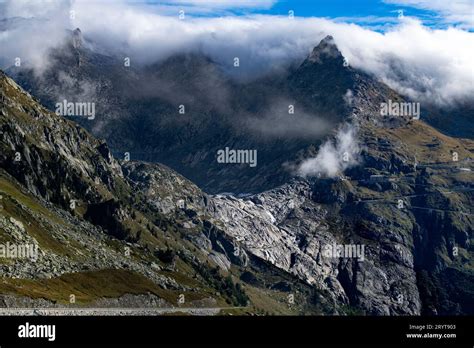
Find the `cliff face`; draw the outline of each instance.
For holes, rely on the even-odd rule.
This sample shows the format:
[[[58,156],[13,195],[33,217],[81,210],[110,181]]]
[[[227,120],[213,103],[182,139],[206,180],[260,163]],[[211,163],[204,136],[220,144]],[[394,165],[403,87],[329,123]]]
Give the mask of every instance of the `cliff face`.
[[[210,61],[197,57],[173,58],[159,67],[151,67],[172,76],[177,66],[190,65],[190,71],[214,76],[218,85],[239,96],[230,103],[239,110],[263,110],[271,98],[266,96],[257,102],[254,91],[279,91],[287,97],[291,96],[306,110],[323,114],[336,124],[344,123],[354,131],[351,146],[358,149],[356,159],[334,175],[316,175],[310,178],[291,177],[302,161],[322,150],[321,142],[337,143],[337,134],[307,139],[273,140],[251,136],[233,123],[227,111],[198,101],[196,124],[187,116],[180,120],[178,129],[167,115],[173,104],[152,104],[154,98],[123,100],[108,87],[117,71],[111,68],[97,97],[111,108],[113,118],[125,103],[125,112],[135,105],[145,118],[102,119],[117,153],[123,143],[136,144],[170,163],[214,191],[236,187],[238,192],[257,191],[250,195],[204,193],[198,186],[163,164],[116,160],[108,146],[74,123],[49,111],[0,71],[0,128],[2,133],[0,164],[2,205],[0,225],[1,243],[38,243],[40,252],[36,263],[26,259],[0,259],[0,267],[5,282],[0,287],[6,306],[45,298],[48,305],[68,301],[70,294],[78,294],[84,306],[102,301],[147,306],[179,306],[178,297],[183,294],[193,307],[239,307],[237,313],[402,315],[409,314],[473,314],[472,243],[473,228],[472,162],[474,142],[447,136],[413,117],[380,115],[380,103],[405,100],[386,86],[344,64],[344,59],[329,37],[287,78],[267,81],[264,89],[257,85],[232,86],[220,77]],[[258,172],[248,167],[217,164],[211,153],[226,146],[259,150]],[[82,57],[81,65],[74,68],[78,79],[94,79],[96,63],[106,58],[88,54],[82,44],[74,46],[74,53]],[[184,75],[178,84],[198,83],[200,74]]]
[[[472,203],[472,182],[462,169],[468,162],[449,163],[445,169],[429,166],[413,171],[411,154],[415,149],[421,152],[435,134],[444,141],[434,162],[448,161],[449,148],[456,148],[467,158],[473,158],[468,149],[469,143],[447,138],[422,123],[416,122],[409,126],[391,130],[371,129],[370,135],[377,133],[384,136],[386,146],[394,146],[402,136],[407,147],[389,155],[375,146],[370,146],[363,152],[364,170],[354,169],[352,175],[338,178],[291,182],[276,189],[242,199],[226,196],[215,196],[210,206],[213,216],[224,223],[224,231],[234,237],[250,252],[312,284],[328,291],[336,300],[359,308],[365,313],[387,315],[441,313],[469,313],[472,304],[469,299],[473,287],[463,288],[472,279],[470,261],[473,224],[472,212],[468,208]],[[328,245],[364,246],[364,260],[355,257],[327,257],[325,251]],[[455,285],[438,287],[426,282],[427,278],[440,279],[446,274],[464,279],[460,286]],[[416,138],[408,139],[409,134],[417,134]]]
[[[355,167],[347,175],[332,179],[298,179],[274,189],[242,198],[230,195],[206,195],[193,186],[187,191],[178,192],[176,198],[187,208],[189,216],[199,216],[198,220],[206,218],[233,241],[225,248],[227,254],[240,249],[243,257],[232,261],[243,266],[252,255],[264,260],[326,293],[337,306],[349,306],[367,314],[383,315],[469,313],[471,288],[464,286],[471,276],[469,263],[470,243],[473,227],[472,213],[466,207],[472,204],[472,185],[468,172],[462,169],[470,165],[472,143],[447,137],[418,121],[393,129],[379,127],[361,121],[360,135],[369,146],[362,152],[363,169]],[[145,175],[127,171],[147,197],[164,211],[172,211],[175,207],[166,204],[175,193],[167,191],[165,201],[157,196],[157,192],[166,192],[165,180],[159,180],[150,166]],[[342,245],[356,248],[350,257],[329,256],[326,248]],[[446,274],[463,279],[462,286],[450,285],[439,285],[439,278]],[[452,149],[456,149],[462,161],[449,162]],[[442,143],[435,152],[429,148],[434,136]],[[427,160],[446,164],[429,165]],[[416,167],[412,153],[418,154]],[[373,138],[377,136],[384,140],[382,144]],[[140,167],[132,166],[134,170],[141,172]],[[363,252],[359,255],[357,251],[363,246]]]
[[[380,117],[380,103],[390,101],[404,101],[396,92],[366,74],[345,65],[343,56],[331,38],[325,38],[301,64],[285,73],[273,74],[248,83],[238,83],[229,78],[218,64],[201,54],[184,54],[171,56],[164,61],[146,66],[131,65],[125,68],[122,60],[93,50],[82,39],[77,46],[78,36],[76,32],[71,35],[71,42],[51,52],[49,68],[39,77],[26,68],[12,68],[8,73],[23,87],[37,97],[48,107],[54,110],[56,103],[66,100],[73,102],[90,101],[96,104],[96,115],[94,119],[77,117],[73,119],[97,137],[105,139],[115,157],[123,159],[128,152],[131,159],[165,164],[191,180],[206,192],[258,193],[286,183],[294,175],[285,165],[311,155],[338,124],[349,120],[359,111],[360,116],[390,127],[400,125],[407,121],[406,117]],[[217,151],[226,149],[257,150],[258,158],[257,168],[248,165],[228,166],[216,161]]]
[[[79,126],[47,110],[1,71],[0,80],[0,128],[2,132],[0,182],[1,197],[0,218],[0,244],[6,247],[31,246],[36,252],[23,258],[6,252],[0,258],[1,278],[0,295],[2,307],[61,307],[68,306],[143,307],[143,313],[159,313],[164,310],[179,312],[185,306],[190,313],[213,314],[229,311],[242,314],[265,313],[295,314],[300,312],[325,313],[335,311],[330,305],[322,306],[328,301],[322,294],[317,303],[313,301],[316,291],[304,282],[255,257],[247,255],[244,249],[236,253],[236,242],[213,223],[205,210],[210,198],[189,181],[165,166],[135,162],[118,163],[111,155],[106,144],[96,139]],[[274,284],[290,284],[299,302],[289,307],[286,294],[291,290],[271,290]],[[242,277],[255,283],[243,285]]]

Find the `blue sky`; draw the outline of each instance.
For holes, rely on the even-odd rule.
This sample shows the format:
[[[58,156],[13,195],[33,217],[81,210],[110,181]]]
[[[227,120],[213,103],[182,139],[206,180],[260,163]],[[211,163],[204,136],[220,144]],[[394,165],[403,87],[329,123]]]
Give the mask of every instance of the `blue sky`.
[[[351,17],[374,16],[391,16],[395,10],[402,9],[413,14],[422,14],[427,12],[410,7],[387,3],[379,0],[358,0],[354,1],[342,0],[281,0],[276,2],[269,10],[256,9],[254,12],[278,15],[286,15],[289,10],[294,10],[296,15],[306,17],[329,17],[333,18],[338,17]]]
[[[306,17],[311,17],[309,16],[334,18],[343,17],[365,17],[374,16],[378,17],[397,16],[397,10],[402,9],[407,14],[414,16],[418,16],[434,14],[432,11],[421,10],[410,7],[387,3],[377,0],[359,0],[355,1],[341,0],[283,0],[275,3],[270,10],[266,10],[260,11],[260,13],[275,14],[287,14],[289,9],[295,10],[295,15]]]
[[[171,14],[175,13],[176,8],[182,8],[190,15],[196,17],[214,17],[228,15],[235,15],[239,16],[252,14],[277,15],[287,16],[290,10],[294,11],[295,16],[302,17],[321,17],[333,19],[340,21],[356,23],[364,26],[371,27],[376,30],[383,30],[397,23],[397,17],[401,9],[404,15],[420,19],[425,25],[436,28],[445,28],[449,26],[454,26],[472,31],[474,24],[474,0],[166,0],[162,1],[156,0],[148,0],[147,3],[154,7],[156,11]]]
[[[436,21],[437,15],[434,11],[424,10],[397,4],[386,3],[378,0],[359,0],[355,1],[341,0],[283,0],[275,3],[271,9],[255,11],[262,14],[283,15],[287,15],[289,10],[293,10],[295,16],[308,17],[321,17],[356,23],[367,26],[380,26],[396,24],[400,9],[404,15],[420,18],[428,25],[437,25],[442,26],[443,24]]]

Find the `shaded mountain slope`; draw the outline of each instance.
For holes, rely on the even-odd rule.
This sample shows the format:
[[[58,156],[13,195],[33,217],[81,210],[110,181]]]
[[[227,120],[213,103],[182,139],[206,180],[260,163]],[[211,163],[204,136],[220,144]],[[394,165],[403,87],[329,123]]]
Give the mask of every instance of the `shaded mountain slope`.
[[[323,295],[316,303],[317,292],[308,285],[260,259],[242,252],[237,256],[233,256],[235,242],[212,224],[202,210],[197,214],[192,213],[193,204],[182,205],[181,200],[194,201],[198,207],[206,197],[193,184],[164,166],[129,163],[119,164],[110,154],[106,145],[75,124],[45,109],[1,72],[0,77],[0,127],[2,133],[1,150],[0,188],[1,192],[0,233],[1,242],[16,245],[30,244],[38,246],[38,255],[34,262],[29,258],[6,257],[0,259],[1,278],[0,295],[2,307],[36,307],[113,306],[158,308],[166,307],[202,307],[206,308],[239,307],[227,310],[236,313],[330,313],[336,309],[323,305],[327,301]],[[146,170],[159,180],[161,188],[155,197],[151,192],[137,188],[138,182],[149,175]],[[297,304],[290,306],[287,300],[288,289],[272,289],[273,284],[291,284],[291,289],[299,300]],[[243,274],[258,281],[252,284],[239,280]],[[163,202],[159,205],[153,204],[153,198]],[[72,294],[76,303],[70,303]]]
[[[226,76],[217,64],[203,55],[191,53],[173,56],[164,61],[144,67],[133,65],[126,67],[120,59],[96,52],[84,42],[81,46],[69,43],[51,52],[51,64],[40,77],[26,67],[12,68],[9,72],[20,84],[53,110],[56,103],[65,100],[95,102],[97,116],[92,120],[77,116],[73,119],[99,137],[106,139],[116,158],[124,158],[128,152],[132,159],[163,163],[190,179],[207,192],[255,193],[287,182],[295,174],[288,170],[287,162],[295,162],[314,153],[315,149],[339,122],[350,119],[353,115],[352,98],[357,99],[366,116],[390,126],[390,122],[401,123],[400,117],[382,120],[378,106],[389,99],[402,102],[402,97],[370,76],[345,65],[344,60],[331,37],[326,37],[313,51],[311,55],[292,71],[264,77],[248,83],[237,83]],[[217,163],[217,151],[225,149],[257,150],[257,167],[251,167],[247,164],[233,165]]]
[[[372,77],[345,65],[343,57],[328,36],[300,66],[287,75],[267,77],[246,85],[240,85],[226,79],[209,59],[193,55],[171,57],[168,61],[147,68],[145,79],[137,69],[121,73],[121,67],[112,73],[104,73],[101,78],[116,84],[120,101],[115,103],[110,85],[94,94],[100,111],[95,121],[80,121],[96,134],[105,134],[116,153],[130,152],[133,159],[140,156],[151,161],[160,161],[196,182],[197,186],[164,165],[131,161],[117,162],[110,154],[107,145],[95,139],[78,126],[55,115],[40,117],[47,111],[34,103],[9,80],[5,86],[2,128],[5,132],[2,167],[31,192],[58,205],[60,209],[69,210],[71,198],[78,201],[73,215],[116,239],[144,247],[143,254],[164,262],[171,258],[167,249],[176,250],[177,277],[195,274],[200,284],[224,294],[220,300],[241,304],[249,295],[253,313],[355,313],[383,315],[430,314],[472,314],[472,233],[474,228],[472,182],[473,143],[469,140],[452,138],[409,116],[381,116],[380,103],[406,101],[402,97]],[[334,141],[333,127],[348,122],[356,132],[356,141],[361,150],[358,164],[330,178],[295,178],[291,170],[320,149],[321,141]],[[258,149],[258,168],[216,163],[215,152],[227,146],[236,149]],[[329,256],[324,252],[328,245],[364,246],[363,260],[353,257]],[[82,60],[73,74],[74,81],[94,83],[86,69],[90,51],[73,48]],[[121,78],[134,79],[144,87],[126,96],[120,94]],[[51,80],[35,81],[25,74],[25,80],[36,83],[32,91],[41,91]],[[179,91],[184,91],[186,113],[179,114]],[[217,267],[241,286],[231,285],[212,268]],[[210,195],[201,191],[199,186],[210,192],[253,193],[246,196],[227,194]],[[297,306],[289,306],[286,296],[297,293]],[[288,113],[288,105],[295,105],[295,115]],[[54,66],[59,71],[67,69],[68,64]],[[17,151],[24,162],[14,162]],[[199,267],[209,261],[209,268]]]

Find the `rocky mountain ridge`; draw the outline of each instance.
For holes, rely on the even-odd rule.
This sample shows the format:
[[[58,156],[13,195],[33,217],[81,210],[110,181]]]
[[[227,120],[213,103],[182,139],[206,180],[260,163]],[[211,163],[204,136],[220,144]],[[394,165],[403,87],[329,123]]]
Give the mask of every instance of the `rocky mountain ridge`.
[[[309,286],[288,275],[262,260],[247,256],[244,250],[234,257],[234,241],[213,225],[204,211],[195,209],[202,206],[207,198],[199,189],[178,174],[163,166],[135,162],[119,163],[111,156],[106,144],[96,139],[72,122],[45,109],[2,72],[0,76],[0,94],[1,106],[0,125],[2,133],[1,152],[1,202],[0,237],[1,245],[21,245],[28,243],[38,245],[38,254],[34,261],[29,258],[0,258],[2,303],[6,306],[84,307],[98,305],[149,306],[166,307],[178,313],[181,307],[216,308],[208,313],[231,312],[245,314],[268,312],[277,313],[295,313],[302,311],[325,312],[321,304],[327,301],[323,296],[318,304],[311,300],[314,292]],[[272,284],[289,282],[300,300],[296,306],[288,306],[285,291],[271,289]],[[148,177],[150,169],[161,185],[152,187],[156,192],[144,189],[141,181]],[[253,279],[265,279],[266,285],[247,285],[244,290],[240,277],[244,274]]]
[[[162,163],[179,172],[209,193],[231,192],[236,193],[256,193],[273,188],[288,181],[295,174],[289,168],[296,166],[303,159],[315,154],[315,149],[340,122],[351,120],[356,112],[372,121],[392,126],[406,122],[405,117],[380,116],[379,104],[388,100],[401,103],[404,99],[385,85],[346,64],[333,39],[329,36],[316,46],[310,56],[291,72],[263,77],[248,83],[238,83],[227,76],[218,64],[203,55],[192,53],[172,56],[165,61],[143,67],[134,65],[126,66],[118,57],[105,55],[94,50],[87,42],[75,48],[76,35],[71,34],[71,42],[51,52],[51,66],[39,77],[27,68],[13,68],[7,72],[21,85],[51,109],[64,100],[81,102],[88,101],[96,104],[96,117],[92,120],[82,117],[72,118],[99,138],[105,139],[116,157],[122,160],[128,154],[131,159]],[[258,154],[258,168],[244,164],[230,167],[216,162],[217,151],[227,149],[256,150]],[[129,88],[137,84],[140,88]]]
[[[402,315],[411,314],[464,314],[473,312],[472,250],[471,243],[473,227],[472,163],[474,144],[468,140],[448,137],[423,122],[407,116],[381,116],[379,108],[381,102],[405,100],[389,88],[344,64],[344,59],[328,37],[288,79],[288,89],[305,109],[333,115],[335,124],[347,121],[357,130],[357,140],[362,145],[358,164],[333,177],[287,178],[288,174],[269,180],[272,168],[281,168],[284,149],[291,148],[297,160],[315,156],[322,141],[334,141],[334,134],[305,141],[282,139],[261,146],[276,160],[259,165],[259,175],[243,174],[230,166],[221,166],[219,175],[231,177],[224,186],[219,186],[217,177],[206,171],[196,174],[217,187],[240,187],[250,178],[260,192],[250,195],[208,194],[176,172],[161,164],[116,160],[105,143],[96,139],[76,124],[50,112],[35,101],[2,72],[1,109],[2,149],[0,161],[6,187],[17,187],[7,198],[13,202],[36,200],[48,211],[64,216],[88,237],[91,229],[107,242],[103,254],[95,247],[90,251],[103,261],[87,267],[100,271],[110,268],[127,269],[140,274],[160,288],[142,280],[142,290],[172,303],[181,292],[199,293],[199,300],[218,303],[251,304],[250,313],[289,313]],[[201,123],[192,129],[191,120],[183,119],[182,133],[178,130],[166,140],[178,143],[170,151],[184,151],[189,135],[216,126],[209,135],[216,142],[204,152],[207,139],[202,139],[202,149],[188,156],[193,171],[207,165],[215,145],[222,147],[230,142],[245,147],[250,144],[243,133],[229,140],[229,123],[216,123],[211,116],[218,106],[211,105]],[[72,262],[62,262],[50,252],[43,254],[53,260],[41,266],[46,269],[56,267],[56,272],[39,272],[40,278],[70,276],[81,272]],[[28,238],[15,221],[28,225],[26,215],[15,215],[11,207],[2,221],[5,238],[15,233]],[[38,270],[25,261],[22,267],[3,268],[7,278],[33,276]],[[334,246],[364,247],[363,254],[343,255],[327,253],[327,247]],[[67,228],[50,225],[53,238],[73,242]],[[138,260],[128,261],[109,247],[118,243],[119,254],[127,247],[137,253]],[[183,61],[208,75],[212,66],[192,58]],[[261,110],[267,104],[241,97],[246,109]],[[147,103],[140,106],[153,112],[170,112],[172,107]],[[28,223],[42,225],[42,210]],[[95,244],[92,236],[77,241],[82,245]],[[77,70],[91,68],[94,64],[85,59]],[[125,275],[113,271],[110,276],[113,282]],[[183,64],[179,60],[169,61],[171,68]],[[255,90],[256,86],[249,86],[242,96]],[[295,295],[296,303],[288,302],[288,295]],[[71,249],[73,254],[84,252],[78,247]],[[197,84],[199,74],[189,78]],[[9,292],[16,288],[7,280]],[[120,289],[122,295],[134,289]],[[21,210],[33,213],[23,204]],[[212,72],[218,82],[225,83]],[[282,143],[275,151],[275,142]]]

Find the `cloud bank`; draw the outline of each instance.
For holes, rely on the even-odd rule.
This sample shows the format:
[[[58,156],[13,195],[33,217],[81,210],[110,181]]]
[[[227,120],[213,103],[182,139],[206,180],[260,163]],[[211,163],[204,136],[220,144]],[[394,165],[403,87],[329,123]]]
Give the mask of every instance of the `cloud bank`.
[[[337,45],[351,66],[374,75],[399,92],[419,102],[443,105],[472,100],[474,91],[472,63],[474,59],[474,33],[457,28],[439,29],[430,29],[414,19],[406,17],[399,20],[399,24],[383,33],[374,31],[354,24],[342,23],[320,18],[290,18],[278,16],[227,16],[216,18],[186,16],[183,20],[177,15],[163,15],[135,2],[115,1],[26,1],[17,0],[4,2],[2,10],[6,17],[35,17],[12,26],[3,19],[3,27],[11,28],[0,32],[1,53],[7,65],[19,56],[40,70],[48,64],[47,53],[50,48],[59,45],[64,38],[64,29],[80,27],[85,36],[94,41],[97,47],[120,56],[131,57],[132,64],[147,64],[161,60],[180,52],[202,52],[220,64],[223,69],[238,78],[250,78],[302,61],[327,33],[333,36]],[[178,1],[172,3],[199,7],[200,1]],[[238,70],[233,65],[236,56],[241,61]],[[235,1],[225,1],[228,7],[236,6]],[[255,5],[250,0],[247,5]],[[265,6],[271,6],[271,0]]]
[[[303,177],[315,176],[334,177],[343,173],[345,170],[358,164],[360,159],[360,147],[357,139],[356,130],[353,126],[346,125],[339,129],[334,140],[332,139],[326,141],[320,148],[316,157],[304,160],[299,166],[297,170],[297,174]]]
[[[253,116],[249,117],[245,115],[241,117],[244,121],[245,126],[258,137],[270,138],[301,139],[318,139],[327,134],[335,126],[334,123],[329,121],[327,117],[322,117],[322,115],[312,114],[297,109],[295,111],[291,101],[283,100],[272,100],[269,104],[272,106],[265,112],[261,113],[259,118]],[[293,108],[293,112],[288,111]]]

